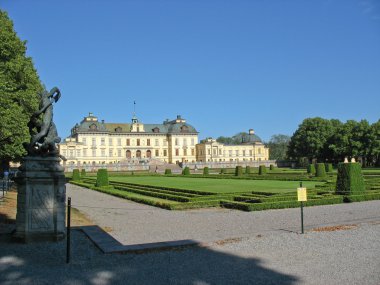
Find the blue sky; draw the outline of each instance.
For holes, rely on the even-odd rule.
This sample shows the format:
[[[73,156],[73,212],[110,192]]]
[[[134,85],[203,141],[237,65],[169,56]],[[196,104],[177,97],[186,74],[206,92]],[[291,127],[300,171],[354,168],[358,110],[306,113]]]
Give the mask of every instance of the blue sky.
[[[66,137],[74,125],[90,112],[107,122],[131,122],[134,99],[139,120],[146,123],[157,123],[180,114],[200,131],[200,138],[208,137],[229,136],[253,128],[260,137],[267,141],[274,133],[292,135],[304,118],[318,116],[326,118],[366,120],[372,123],[380,119],[380,1],[346,0],[232,1],[203,0],[173,1],[103,1],[99,0],[31,1],[2,0],[0,8],[8,12],[21,39],[27,40],[28,54],[32,57],[41,79],[48,89],[58,85],[62,92],[62,97],[55,107],[55,120],[61,137]]]

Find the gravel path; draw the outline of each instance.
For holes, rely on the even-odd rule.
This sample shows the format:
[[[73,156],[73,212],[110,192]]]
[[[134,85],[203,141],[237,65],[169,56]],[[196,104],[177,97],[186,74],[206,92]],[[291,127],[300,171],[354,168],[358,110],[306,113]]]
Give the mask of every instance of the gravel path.
[[[225,209],[208,209],[184,211],[170,211],[133,202],[70,184],[67,184],[67,196],[72,197],[72,205],[90,217],[95,223],[102,227],[112,228],[111,235],[123,244],[132,244],[190,239],[202,242],[207,242],[233,238],[248,237],[271,232],[287,231],[300,232],[300,208],[254,212],[247,212]],[[348,224],[370,221],[380,221],[380,201],[365,202],[348,204],[308,207],[304,209],[304,221],[306,230],[324,225]]]
[[[322,284],[326,285],[345,284],[376,285],[380,284],[380,223],[371,223],[362,223],[354,229],[330,232],[308,232],[303,235],[290,232],[271,232],[260,235],[244,238],[240,241],[223,244],[214,244],[207,248],[190,248],[182,250],[156,252],[143,254],[107,255],[103,254],[79,231],[72,231],[72,258],[70,264],[65,264],[65,241],[57,243],[17,244],[9,242],[9,236],[0,236],[0,285],[17,284],[58,284],[67,285],[76,284],[85,285],[90,284],[99,285],[122,284],[202,284]]]

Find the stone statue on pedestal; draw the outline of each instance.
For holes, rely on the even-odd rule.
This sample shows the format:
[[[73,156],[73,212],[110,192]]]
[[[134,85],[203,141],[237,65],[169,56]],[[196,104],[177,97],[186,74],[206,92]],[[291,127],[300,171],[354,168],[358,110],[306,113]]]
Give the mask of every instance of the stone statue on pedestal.
[[[31,139],[29,143],[25,143],[24,146],[28,154],[23,160],[19,169],[20,171],[15,179],[18,187],[18,194],[15,238],[24,242],[44,240],[58,240],[64,238],[65,234],[65,177],[60,161],[65,158],[59,155],[57,144],[61,140],[58,135],[56,127],[53,121],[53,103],[57,102],[61,95],[60,90],[55,87],[50,92],[44,91],[40,94],[40,101],[39,110],[33,113],[28,124]]]

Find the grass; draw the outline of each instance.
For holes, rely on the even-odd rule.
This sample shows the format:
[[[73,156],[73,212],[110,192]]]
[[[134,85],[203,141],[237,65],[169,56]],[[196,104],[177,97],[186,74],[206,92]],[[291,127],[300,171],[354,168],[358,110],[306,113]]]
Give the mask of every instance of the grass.
[[[110,181],[132,183],[145,185],[166,187],[182,189],[189,189],[193,190],[224,194],[227,193],[250,192],[255,191],[259,192],[280,193],[295,191],[299,184],[298,182],[292,181],[256,180],[246,180],[224,179],[193,178],[179,177],[146,176],[144,177],[135,176],[135,177],[130,176],[126,177],[110,177]],[[315,188],[316,185],[324,184],[321,182],[308,181],[303,182],[303,186],[309,189]]]

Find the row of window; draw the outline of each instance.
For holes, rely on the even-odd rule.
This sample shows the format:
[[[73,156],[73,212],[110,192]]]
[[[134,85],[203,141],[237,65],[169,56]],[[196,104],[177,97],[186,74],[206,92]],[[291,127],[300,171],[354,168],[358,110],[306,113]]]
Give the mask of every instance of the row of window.
[[[144,145],[145,141],[140,139],[126,139],[125,141],[125,145],[128,146],[135,145],[137,146]],[[163,146],[167,146],[168,142],[166,139],[162,140],[160,145],[160,140],[155,138],[154,143],[155,146],[159,146],[162,144]],[[183,147],[188,145],[188,141],[187,137],[182,139],[182,143]],[[109,138],[108,141],[108,145],[110,146],[114,145],[114,138]],[[151,146],[153,142],[154,141],[150,139],[146,139],[146,146]],[[121,146],[122,144],[122,138],[117,138],[116,140],[117,146]],[[100,138],[100,145],[106,145],[106,138]],[[92,146],[96,146],[97,144],[97,138],[92,138],[91,143],[92,141]],[[86,146],[88,142],[86,137],[82,137],[82,143]],[[196,142],[195,138],[191,138],[190,141],[190,145],[194,146]],[[175,138],[175,145],[180,145],[180,140],[179,138]]]
[[[242,156],[246,156],[249,153],[249,156],[253,156],[253,150],[245,151],[247,150],[242,150],[241,152]],[[218,152],[216,149],[213,149],[213,155],[222,155],[222,151],[220,148]],[[229,156],[233,156],[233,150],[228,150],[228,154]],[[239,156],[240,155],[240,151],[239,150],[235,150],[235,156]],[[211,149],[208,149],[207,152],[208,155],[211,155]],[[261,154],[261,148],[258,148],[258,154]],[[203,155],[204,153],[204,151],[202,150],[200,150],[200,155]],[[223,155],[226,156],[226,150],[223,150]]]

